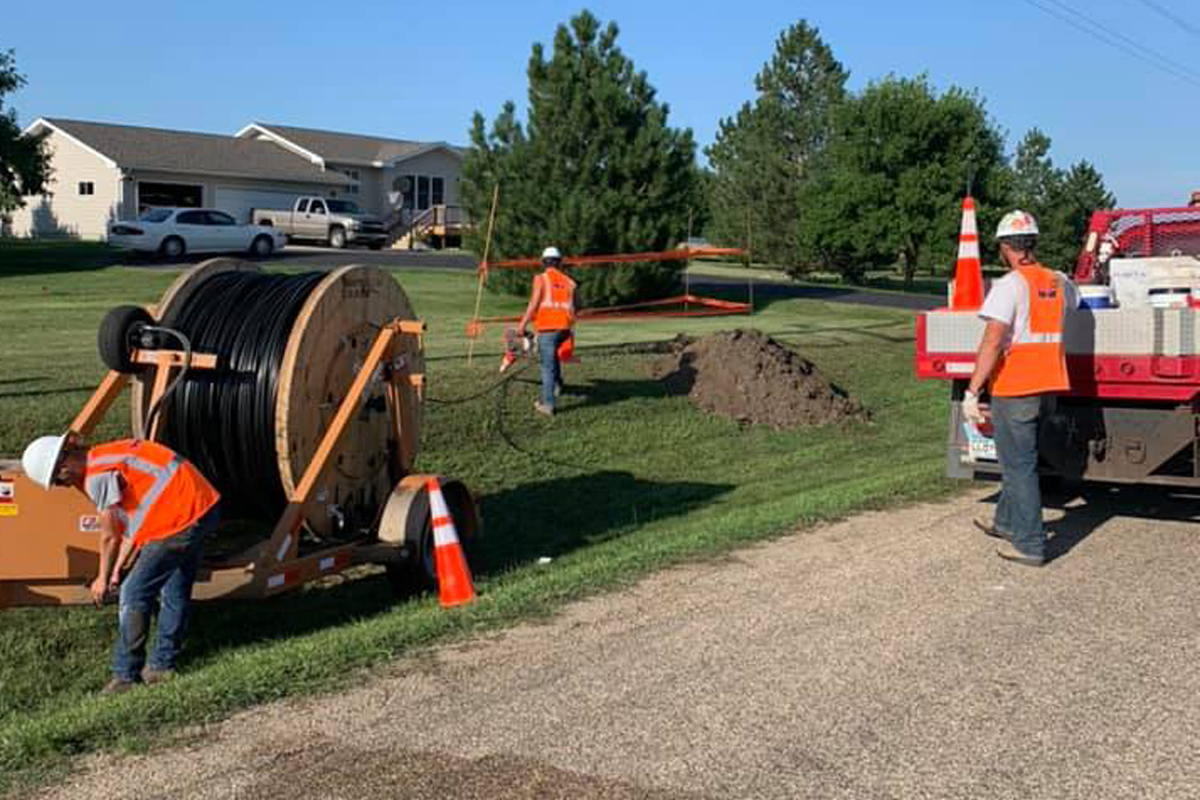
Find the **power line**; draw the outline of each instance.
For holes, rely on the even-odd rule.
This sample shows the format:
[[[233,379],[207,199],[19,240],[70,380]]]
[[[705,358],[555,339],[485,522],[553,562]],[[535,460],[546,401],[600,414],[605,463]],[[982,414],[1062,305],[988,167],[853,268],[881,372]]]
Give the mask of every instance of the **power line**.
[[[1152,0],[1140,0],[1141,3],[1192,35],[1200,37],[1200,27],[1185,20],[1159,3]]]
[[[1097,33],[1117,39],[1129,48],[1157,62],[1163,68],[1175,74],[1183,73],[1193,82],[1200,82],[1200,73],[1185,64],[1173,60],[1152,49],[1147,47],[1117,31],[1102,25],[1061,0],[1043,0],[1050,3],[1066,13],[1072,14]]]
[[[1095,38],[1118,49],[1136,59],[1200,88],[1200,73],[1196,73],[1184,66],[1146,48],[1136,42],[1089,19],[1076,10],[1056,0],[1025,0],[1026,3]]]

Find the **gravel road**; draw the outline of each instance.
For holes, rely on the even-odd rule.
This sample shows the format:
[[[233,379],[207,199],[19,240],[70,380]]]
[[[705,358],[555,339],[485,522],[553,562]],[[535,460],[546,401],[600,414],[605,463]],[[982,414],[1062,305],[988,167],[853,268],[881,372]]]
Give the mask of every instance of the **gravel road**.
[[[969,517],[990,510],[991,491],[979,490],[948,502],[860,516],[738,552],[724,559],[668,570],[625,591],[574,604],[552,619],[400,660],[361,687],[339,695],[265,706],[199,732],[188,744],[145,756],[88,758],[74,778],[45,795],[54,798],[552,798],[1181,798],[1200,793],[1200,628],[1199,531],[1193,520],[1200,503],[1143,491],[1099,494],[1050,513],[1058,558],[1040,571],[997,560],[989,541],[969,528]]]

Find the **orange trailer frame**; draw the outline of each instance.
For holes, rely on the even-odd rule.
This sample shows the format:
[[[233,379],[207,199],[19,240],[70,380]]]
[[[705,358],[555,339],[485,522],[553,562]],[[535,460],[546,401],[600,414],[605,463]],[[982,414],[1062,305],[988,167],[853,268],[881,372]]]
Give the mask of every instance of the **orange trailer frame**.
[[[380,329],[294,491],[289,493],[286,505],[268,538],[219,563],[205,563],[198,576],[192,595],[201,600],[268,597],[363,563],[398,563],[413,557],[412,538],[426,535],[429,522],[425,484],[431,475],[411,474],[403,477],[379,512],[378,528],[390,531],[389,541],[366,537],[300,554],[300,536],[316,487],[338,452],[339,442],[371,381],[383,379],[395,444],[395,469],[412,463],[413,454],[407,451],[406,427],[415,426],[399,396],[406,383],[423,397],[425,373],[410,370],[408,360],[396,353],[401,337],[416,337],[418,349],[423,349],[424,322],[396,319]],[[95,574],[98,562],[98,516],[84,495],[73,488],[56,487],[46,492],[17,469],[0,467],[0,607],[23,605],[91,604],[92,600],[85,581]],[[69,430],[87,438],[129,383],[131,376],[110,370],[72,423]],[[185,354],[170,350],[138,350],[133,353],[134,362],[154,370],[150,407],[166,392],[173,371],[184,366]],[[474,498],[459,481],[443,481],[443,490],[464,539],[478,532],[479,520]],[[189,368],[210,369],[216,366],[215,355],[192,354]],[[158,434],[157,419],[148,437],[153,440]]]

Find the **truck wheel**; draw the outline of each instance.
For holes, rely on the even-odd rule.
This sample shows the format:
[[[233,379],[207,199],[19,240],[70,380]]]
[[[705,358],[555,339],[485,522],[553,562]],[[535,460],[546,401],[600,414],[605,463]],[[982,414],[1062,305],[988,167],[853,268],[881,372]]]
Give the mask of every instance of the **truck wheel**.
[[[252,255],[256,258],[263,259],[270,257],[274,249],[274,244],[270,237],[264,235],[260,235],[253,240],[250,250]]]
[[[371,242],[368,246],[372,251],[377,251],[383,248],[384,244],[383,242]]]
[[[341,249],[345,247],[346,243],[346,237],[344,229],[340,227],[332,227],[328,236],[328,243],[330,247],[337,249]]]
[[[143,325],[153,325],[153,319],[144,307],[129,305],[114,307],[104,317],[98,331],[97,342],[99,354],[102,362],[110,369],[125,374],[136,372],[139,367],[132,362],[132,355],[138,344],[138,339]]]
[[[170,260],[175,260],[180,258],[186,253],[186,247],[183,239],[177,236],[168,236],[160,245],[159,252],[162,256]]]

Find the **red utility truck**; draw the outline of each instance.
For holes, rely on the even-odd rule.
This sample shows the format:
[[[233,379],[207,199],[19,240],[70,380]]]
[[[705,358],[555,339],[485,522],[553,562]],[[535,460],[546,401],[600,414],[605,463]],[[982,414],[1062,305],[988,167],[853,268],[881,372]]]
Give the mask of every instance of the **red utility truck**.
[[[1056,411],[1043,417],[1039,437],[1042,472],[1072,479],[1200,487],[1200,195],[1187,207],[1095,211],[1073,273],[1082,297],[1080,308],[1068,313],[1064,333],[1071,392],[1058,398]],[[989,430],[971,425],[962,416],[959,404],[971,375],[984,324],[975,311],[946,309],[921,313],[917,320],[915,368],[918,378],[944,380],[951,383],[947,467],[949,476],[968,478],[1000,473]]]

